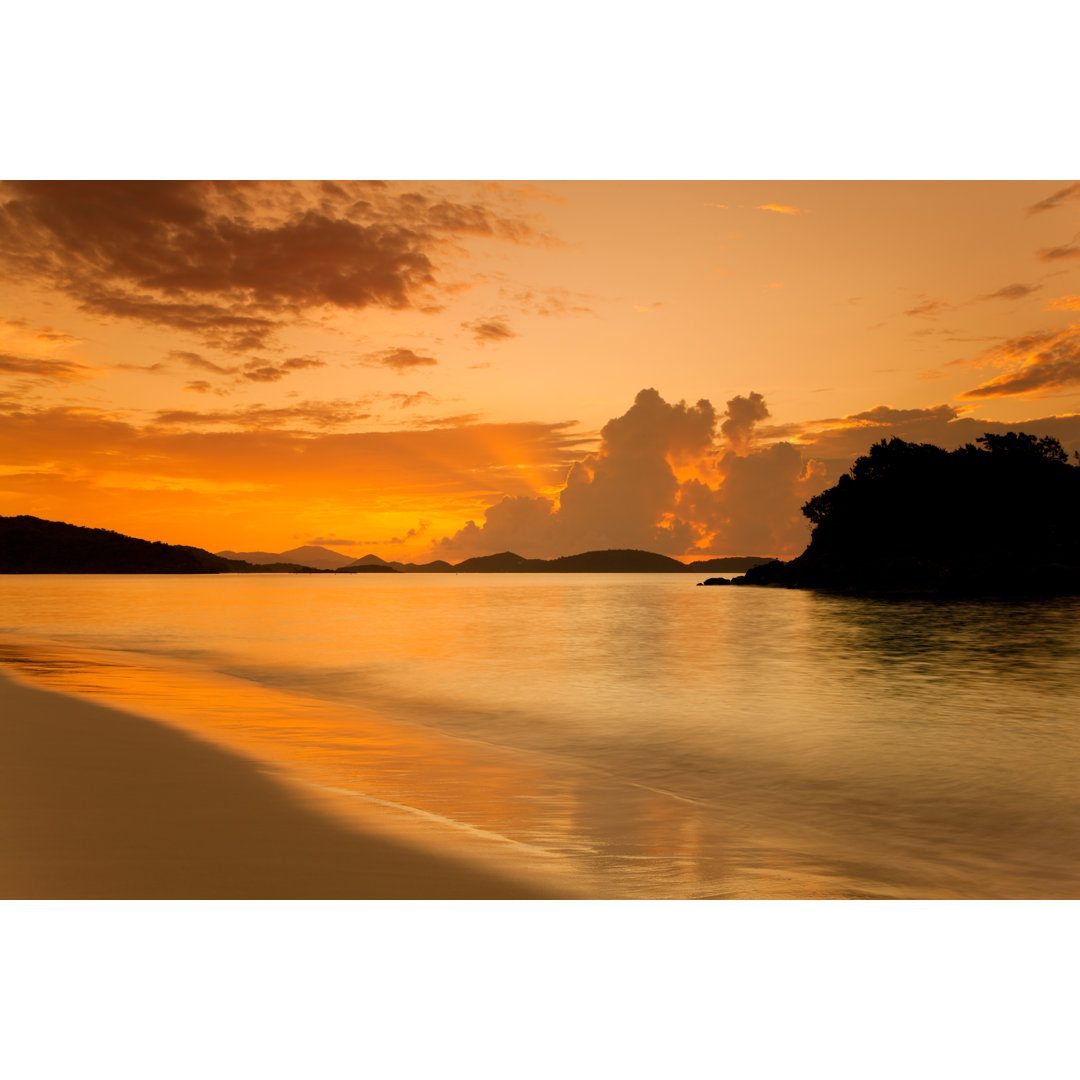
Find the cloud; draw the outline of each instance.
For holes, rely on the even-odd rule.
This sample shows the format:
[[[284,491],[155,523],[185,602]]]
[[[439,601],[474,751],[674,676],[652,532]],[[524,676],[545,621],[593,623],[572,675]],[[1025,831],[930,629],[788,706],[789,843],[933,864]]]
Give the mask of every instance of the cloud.
[[[654,388],[640,391],[630,409],[603,427],[599,449],[574,463],[556,500],[541,494],[506,496],[488,508],[482,523],[472,522],[433,546],[434,555],[453,559],[508,549],[527,556],[550,556],[604,548],[638,548],[677,555],[693,552],[796,554],[805,544],[809,528],[800,514],[801,505],[820,489],[820,466],[805,462],[797,448],[784,442],[760,451],[748,449],[753,425],[769,412],[760,393],[733,398],[728,404],[729,444],[734,438],[742,452],[731,449],[718,458],[715,443],[716,414],[710,402],[667,404]]]
[[[366,354],[359,360],[363,364],[369,366],[382,366],[401,372],[419,367],[437,365],[438,361],[432,357],[418,354],[411,349],[403,348],[391,348],[377,352]]]
[[[755,209],[762,210],[787,215],[793,215],[811,212],[808,210],[788,205],[770,203],[761,205],[755,207]]]
[[[665,302],[655,301],[645,305],[633,304],[634,310],[640,313],[648,313],[662,309],[668,306]]]
[[[594,298],[586,294],[576,293],[563,288],[553,288],[539,291],[531,289],[516,290],[500,288],[500,296],[516,304],[522,311],[546,317],[587,314],[595,315],[595,310],[583,302]]]
[[[722,210],[730,209],[727,204],[723,204],[712,202],[706,202],[702,204],[705,206]]]
[[[199,411],[173,409],[156,412],[154,419],[156,424],[169,426],[178,425],[190,428],[222,425],[239,427],[247,430],[284,427],[296,425],[326,429],[369,418],[371,413],[361,411],[356,403],[344,401],[326,402],[303,401],[293,406],[271,408],[258,404],[238,409]]]
[[[73,345],[81,343],[81,339],[67,332],[55,330],[51,327],[34,327],[25,320],[21,319],[11,319],[0,316],[0,329],[6,330],[6,336],[48,345]]]
[[[265,346],[282,325],[310,309],[428,308],[441,285],[436,276],[436,258],[462,235],[488,236],[517,243],[540,242],[545,239],[529,222],[478,200],[456,202],[419,191],[398,192],[385,185],[204,182],[198,181],[9,181],[0,186],[0,259],[23,281],[63,291],[94,314],[164,326],[193,333],[215,347],[241,352]]]
[[[882,405],[848,416],[847,421],[859,421],[876,426],[892,426],[913,421],[948,421],[958,417],[958,409],[952,405],[941,404],[927,408],[898,409]]]
[[[1032,214],[1053,209],[1070,200],[1080,199],[1080,183],[1072,183],[1029,207],[1029,214]]]
[[[23,375],[33,376],[56,382],[70,382],[89,377],[93,374],[93,370],[87,366],[74,361],[49,358],[34,358],[17,356],[9,354],[0,354],[0,374]]]
[[[882,406],[846,417],[805,423],[795,436],[801,449],[827,465],[827,479],[832,483],[847,471],[855,457],[865,454],[874,443],[896,437],[909,441],[931,443],[950,450],[973,442],[985,432],[1002,433],[1011,430],[1023,430],[1039,436],[1051,435],[1060,439],[1067,450],[1080,449],[1080,415],[1033,418],[1009,423],[961,415],[961,410],[949,403],[921,409],[899,409]]]
[[[1076,310],[1080,311],[1080,295],[1070,295],[1051,299],[1043,310]]]
[[[721,425],[721,432],[731,448],[737,453],[745,451],[752,439],[754,426],[762,420],[771,416],[761,393],[752,392],[748,397],[738,395],[727,402],[724,421]]]
[[[534,187],[526,186],[512,188],[501,182],[485,182],[481,187],[507,198],[540,200],[562,206],[569,206],[573,203],[567,198],[554,195]]]
[[[230,377],[235,385],[245,381],[258,382],[277,382],[296,371],[322,367],[326,366],[326,362],[317,358],[304,356],[289,358],[282,361],[262,359],[254,359],[241,364],[226,366],[210,360],[195,352],[174,350],[167,355],[169,360],[218,375]],[[203,379],[190,385],[209,389],[210,384]]]
[[[982,296],[980,299],[985,300],[1001,299],[1014,300],[1022,299],[1041,289],[1042,285],[1030,285],[1019,283],[1015,283],[999,289],[993,293]]]
[[[928,300],[905,311],[904,314],[911,317],[924,316],[936,318],[938,314],[950,307],[946,302],[938,300]]]
[[[1080,243],[1077,243],[1077,237],[1074,237],[1073,242],[1048,249],[1041,249],[1038,254],[1040,259],[1044,261],[1053,261],[1067,259],[1075,259],[1080,258]]]
[[[326,366],[325,361],[309,357],[298,357],[279,362],[269,361],[251,361],[239,368],[238,372],[241,379],[259,382],[275,382],[281,380],[295,371]]]
[[[113,482],[136,490],[147,476],[194,478],[200,481],[264,486],[299,500],[337,501],[354,511],[371,498],[386,502],[402,496],[409,506],[432,499],[483,505],[505,494],[521,494],[557,484],[579,455],[582,438],[571,433],[572,423],[456,424],[447,419],[427,429],[353,432],[290,430],[278,421],[342,421],[355,403],[301,403],[286,414],[257,406],[220,415],[219,422],[242,427],[246,416],[253,423],[249,430],[222,431],[186,430],[211,426],[206,413],[160,417],[144,427],[104,412],[67,408],[27,409],[13,403],[0,410],[0,460],[13,466],[48,467],[61,475],[79,478],[88,494],[102,486],[101,475],[124,478]]]
[[[475,341],[482,345],[503,341],[518,336],[501,318],[486,318],[461,323],[462,327],[471,331]]]
[[[148,294],[127,294],[99,289],[87,282],[80,290],[75,282],[64,290],[76,296],[82,309],[91,313],[151,324],[196,334],[209,346],[233,352],[242,352],[265,347],[279,327],[277,320],[260,316],[237,313],[241,308],[240,301],[235,301],[232,310],[224,304],[183,302],[178,300],[161,301]]]
[[[436,398],[426,391],[419,391],[413,394],[397,393],[388,394],[387,397],[396,402],[399,408],[409,408],[426,401],[436,402]]]
[[[721,458],[717,466],[722,482],[717,491],[709,527],[715,530],[712,548],[733,554],[770,554],[787,559],[801,552],[810,538],[810,526],[801,511],[803,504],[826,487],[825,465],[818,461],[804,458],[800,449],[788,442],[780,442],[756,451],[740,455],[730,451]]]
[[[977,399],[1020,395],[1061,390],[1080,385],[1080,325],[1073,325],[1063,330],[1038,332],[1007,340],[988,354],[993,363],[1018,365],[1017,369],[1003,374],[959,395],[960,399]]]

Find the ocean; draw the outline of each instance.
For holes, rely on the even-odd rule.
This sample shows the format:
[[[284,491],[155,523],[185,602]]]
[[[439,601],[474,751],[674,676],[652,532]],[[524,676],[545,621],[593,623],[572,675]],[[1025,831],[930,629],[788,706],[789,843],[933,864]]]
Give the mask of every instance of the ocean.
[[[1080,600],[1003,601],[854,598],[788,590],[697,588],[695,575],[545,574],[373,575],[11,575],[0,583],[0,662],[24,679],[166,721],[252,757],[261,766],[325,788],[431,844],[447,838],[577,883],[591,895],[634,898],[1080,898]]]

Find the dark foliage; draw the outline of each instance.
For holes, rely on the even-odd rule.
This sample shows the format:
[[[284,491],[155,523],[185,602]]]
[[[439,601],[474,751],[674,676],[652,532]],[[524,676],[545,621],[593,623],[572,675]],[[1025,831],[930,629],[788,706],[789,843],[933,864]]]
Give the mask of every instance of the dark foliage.
[[[985,436],[951,453],[930,444],[912,444],[896,438],[876,444],[835,486],[810,500],[802,510],[815,526],[805,553],[789,563],[774,562],[747,572],[744,583],[845,589],[855,591],[915,591],[969,593],[1080,593],[1080,468],[1070,464],[1058,440],[1013,432]]]

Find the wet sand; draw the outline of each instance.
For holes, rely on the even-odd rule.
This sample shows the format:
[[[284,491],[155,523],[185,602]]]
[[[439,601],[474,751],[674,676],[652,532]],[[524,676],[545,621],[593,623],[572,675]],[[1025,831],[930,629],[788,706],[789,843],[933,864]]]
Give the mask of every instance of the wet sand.
[[[357,826],[332,812],[332,800],[267,773],[259,764],[156,721],[16,682],[0,671],[0,899],[542,899],[580,895],[561,887],[416,846],[395,836]]]

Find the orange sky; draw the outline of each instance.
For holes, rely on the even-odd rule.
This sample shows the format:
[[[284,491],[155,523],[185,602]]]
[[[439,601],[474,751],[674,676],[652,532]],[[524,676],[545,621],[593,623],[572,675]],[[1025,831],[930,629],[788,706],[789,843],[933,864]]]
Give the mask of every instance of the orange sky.
[[[797,554],[809,534],[798,508],[877,439],[894,435],[952,446],[1007,426],[1060,437],[1070,451],[1080,445],[1080,183],[1053,181],[997,182],[155,183],[8,182],[0,191],[0,514],[24,513],[214,550],[282,550],[313,541],[356,556],[456,559],[510,548],[525,555],[551,556],[600,547],[644,547],[673,554]]]

